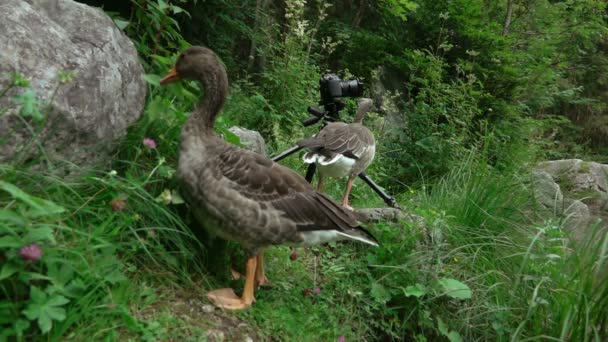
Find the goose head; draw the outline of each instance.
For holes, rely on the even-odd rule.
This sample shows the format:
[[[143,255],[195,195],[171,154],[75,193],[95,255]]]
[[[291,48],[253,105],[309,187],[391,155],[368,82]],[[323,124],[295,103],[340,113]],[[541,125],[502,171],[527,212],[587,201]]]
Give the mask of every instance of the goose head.
[[[228,79],[225,67],[218,56],[211,50],[207,48],[198,46],[193,46],[181,53],[176,62],[174,67],[160,80],[160,84],[164,85],[182,80],[195,80],[200,82],[205,92],[201,102],[196,108],[190,121],[195,122],[206,131],[210,131],[213,127],[214,122],[216,117],[222,108],[228,93]]]
[[[160,82],[163,85],[183,80],[194,80],[201,81],[204,86],[208,86],[212,81],[220,81],[222,75],[226,75],[226,71],[223,64],[217,55],[211,50],[207,48],[198,46],[193,46],[182,52],[178,58],[174,66]]]

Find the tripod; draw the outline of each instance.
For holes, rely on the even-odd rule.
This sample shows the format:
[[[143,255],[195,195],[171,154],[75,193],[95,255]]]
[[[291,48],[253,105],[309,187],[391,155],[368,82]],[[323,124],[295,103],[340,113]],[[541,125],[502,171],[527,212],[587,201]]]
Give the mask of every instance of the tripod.
[[[307,110],[312,116],[302,122],[305,127],[313,125],[321,121],[321,129],[326,126],[328,122],[334,122],[339,121],[339,111],[345,108],[345,104],[337,99],[335,99],[328,103],[324,104],[324,111],[310,106]],[[365,172],[361,172],[358,176],[360,178],[374,190],[383,200],[387,205],[394,208],[401,209],[397,204],[395,198],[391,196],[382,190]],[[273,157],[272,160],[277,162],[297,152],[304,147],[294,146]],[[313,163],[308,165],[308,167],[305,178],[311,184],[316,168],[316,164]]]

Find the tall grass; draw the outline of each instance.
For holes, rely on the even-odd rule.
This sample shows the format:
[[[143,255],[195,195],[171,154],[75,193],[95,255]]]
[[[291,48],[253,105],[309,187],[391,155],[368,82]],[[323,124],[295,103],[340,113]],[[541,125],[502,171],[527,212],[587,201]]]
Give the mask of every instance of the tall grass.
[[[43,172],[24,171],[3,165],[0,169],[0,179],[25,193],[19,197],[5,191],[0,191],[0,207],[3,211],[16,213],[20,219],[16,220],[5,215],[0,218],[0,234],[4,242],[11,241],[35,242],[44,251],[39,261],[21,261],[17,254],[21,245],[1,244],[2,259],[14,268],[12,274],[3,272],[0,282],[0,290],[6,300],[0,301],[0,310],[9,321],[1,320],[5,339],[12,335],[29,339],[48,329],[34,319],[29,325],[24,311],[43,304],[30,295],[30,287],[40,288],[50,298],[65,298],[66,303],[57,309],[66,313],[53,318],[49,338],[57,339],[70,333],[99,338],[106,337],[108,324],[114,328],[126,328],[137,331],[141,328],[133,317],[130,307],[139,297],[141,283],[151,280],[157,284],[188,285],[193,277],[204,273],[197,259],[202,255],[203,249],[180,218],[169,208],[155,199],[138,181],[121,177],[112,173],[95,173],[68,180]],[[34,215],[35,203],[61,209],[58,215]],[[21,323],[21,328],[15,325],[16,321]],[[119,206],[116,200],[123,201]]]
[[[598,222],[590,231],[585,240],[578,242],[571,239],[567,227],[563,227],[558,219],[537,220],[532,195],[520,178],[515,175],[497,173],[471,159],[451,172],[418,198],[418,212],[425,216],[429,239],[429,243],[417,249],[406,266],[417,276],[417,282],[431,287],[439,276],[458,279],[472,289],[471,299],[446,301],[442,296],[422,296],[406,311],[418,318],[419,324],[431,320],[427,327],[418,325],[423,337],[433,333],[453,339],[456,331],[466,340],[482,339],[499,340],[548,340],[599,341],[606,337],[607,302],[608,286],[605,269],[608,238]]]

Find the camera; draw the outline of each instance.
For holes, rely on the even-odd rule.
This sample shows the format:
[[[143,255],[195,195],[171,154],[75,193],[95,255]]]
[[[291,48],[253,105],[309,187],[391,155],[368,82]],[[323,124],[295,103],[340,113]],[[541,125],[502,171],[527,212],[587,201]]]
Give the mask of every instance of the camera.
[[[363,83],[357,79],[344,81],[334,74],[324,74],[319,81],[320,85],[320,90],[322,101],[325,104],[333,102],[335,98],[342,97],[358,97],[363,95]]]

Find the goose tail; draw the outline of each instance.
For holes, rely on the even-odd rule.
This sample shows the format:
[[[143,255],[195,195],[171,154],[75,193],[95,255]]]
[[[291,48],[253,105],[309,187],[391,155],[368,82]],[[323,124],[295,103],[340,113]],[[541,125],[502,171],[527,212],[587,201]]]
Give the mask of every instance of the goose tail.
[[[351,240],[355,240],[361,242],[377,247],[379,246],[379,242],[370,232],[360,226],[355,228],[344,231],[337,231],[337,234]]]

